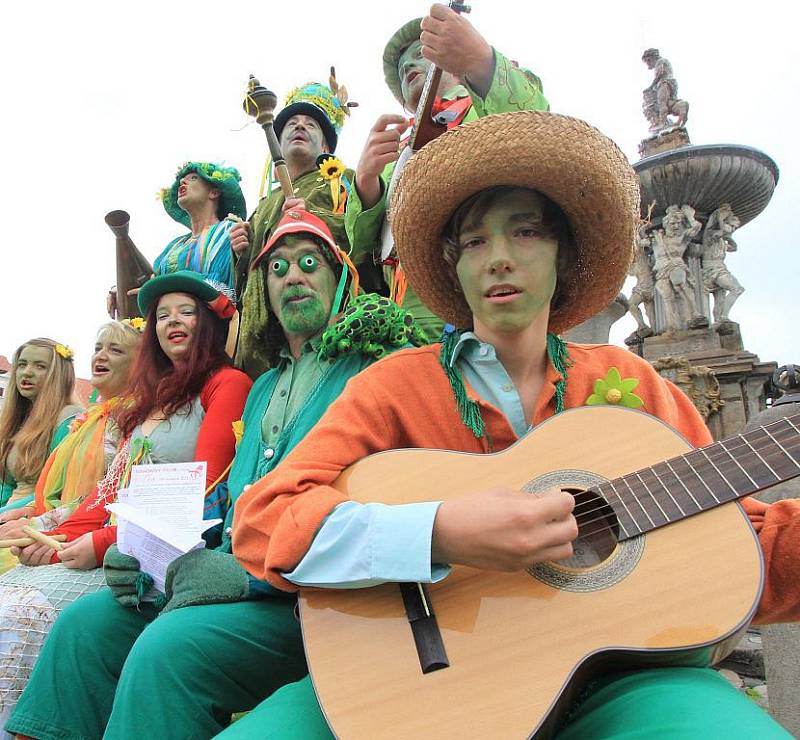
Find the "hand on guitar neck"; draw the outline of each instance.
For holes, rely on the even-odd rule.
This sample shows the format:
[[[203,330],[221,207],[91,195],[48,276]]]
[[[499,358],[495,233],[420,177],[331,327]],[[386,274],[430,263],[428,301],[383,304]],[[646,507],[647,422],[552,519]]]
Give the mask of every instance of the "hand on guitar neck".
[[[432,562],[465,565],[483,569],[512,572],[523,570],[538,562],[562,560],[573,556],[572,542],[578,536],[578,526],[572,513],[575,503],[573,496],[558,489],[549,489],[536,497],[506,488],[496,488],[479,494],[455,498],[442,503],[436,515],[433,531],[431,556]]]
[[[422,20],[421,27],[422,31],[420,39],[424,58],[436,65],[444,71],[469,84],[481,98],[485,97],[491,86],[494,73],[494,53],[490,44],[482,37],[465,16],[452,10],[445,5],[437,3],[431,7],[430,14]]]

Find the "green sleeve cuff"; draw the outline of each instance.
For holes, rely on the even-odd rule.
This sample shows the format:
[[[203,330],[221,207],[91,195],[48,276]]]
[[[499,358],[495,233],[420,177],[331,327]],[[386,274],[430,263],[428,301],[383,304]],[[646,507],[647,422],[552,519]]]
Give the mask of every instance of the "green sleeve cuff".
[[[370,257],[379,241],[382,224],[386,213],[386,200],[387,184],[390,180],[394,165],[390,164],[384,170],[380,177],[381,195],[376,204],[368,210],[364,210],[354,181],[351,191],[348,196],[345,213],[345,229],[351,248],[350,256],[355,265],[359,265],[365,258]]]
[[[495,70],[490,89],[485,98],[480,98],[474,90],[467,84],[476,117],[481,117],[492,114],[528,110],[549,111],[549,104],[543,94],[541,80],[529,70],[516,67],[498,50],[493,49],[495,58]]]

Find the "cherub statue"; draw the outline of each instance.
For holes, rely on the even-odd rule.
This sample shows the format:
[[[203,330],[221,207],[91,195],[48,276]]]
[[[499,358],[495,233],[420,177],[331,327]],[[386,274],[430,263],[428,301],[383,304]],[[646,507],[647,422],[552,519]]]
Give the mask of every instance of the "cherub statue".
[[[688,205],[679,206],[673,205],[668,207],[662,221],[663,228],[652,232],[651,242],[654,259],[655,287],[664,302],[666,329],[674,331],[689,328],[697,328],[708,325],[707,318],[698,312],[688,265],[684,259],[687,249],[702,227],[701,222],[696,219],[694,209]]]
[[[643,91],[643,112],[650,125],[650,132],[655,133],[679,127],[684,127],[687,121],[689,105],[687,101],[682,100],[677,97],[678,87],[669,61],[661,56],[658,49],[650,48],[644,52],[642,58],[648,68],[654,70],[654,79],[650,86]]]
[[[718,324],[729,321],[729,311],[733,304],[745,290],[727,268],[725,261],[726,254],[737,250],[737,246],[731,235],[740,225],[740,221],[729,204],[724,204],[709,216],[703,235],[701,256],[703,284],[706,291],[714,296],[713,314],[714,322]]]

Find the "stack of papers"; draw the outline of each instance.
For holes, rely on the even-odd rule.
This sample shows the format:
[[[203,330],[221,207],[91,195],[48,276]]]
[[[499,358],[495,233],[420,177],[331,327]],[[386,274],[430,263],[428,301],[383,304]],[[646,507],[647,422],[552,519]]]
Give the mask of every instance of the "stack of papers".
[[[154,600],[157,591],[164,593],[167,567],[177,558],[191,551],[205,547],[202,532],[220,523],[221,519],[203,520],[203,514],[206,474],[206,462],[170,464],[141,465],[132,467],[129,488],[118,491],[118,501],[107,506],[117,519],[117,546],[120,551],[139,560],[141,570],[153,577],[154,587],[144,600]]]

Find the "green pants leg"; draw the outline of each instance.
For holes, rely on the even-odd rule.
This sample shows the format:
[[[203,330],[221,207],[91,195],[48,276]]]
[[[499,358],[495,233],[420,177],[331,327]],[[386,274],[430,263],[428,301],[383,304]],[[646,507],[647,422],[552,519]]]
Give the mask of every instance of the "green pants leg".
[[[218,740],[252,740],[257,737],[261,740],[330,740],[334,738],[319,707],[310,677],[307,676],[301,680],[283,687],[245,716],[234,723],[218,736]]]
[[[251,709],[284,684],[296,681],[307,673],[299,626],[294,614],[294,599],[277,597],[263,600],[182,608],[159,616],[144,631],[133,647],[120,677],[113,708],[105,733],[106,740],[129,740],[136,737],[183,740],[197,740],[213,737],[228,725],[232,713]]]
[[[28,685],[8,725],[9,731],[30,735],[40,740],[149,737],[163,739],[212,737],[226,726],[232,712],[250,709],[282,684],[300,679],[307,671],[292,599],[277,598],[259,601],[189,607],[155,617],[152,609],[145,607],[142,613],[120,606],[107,590],[79,599],[58,618]]]
[[[152,609],[145,607],[140,611],[122,608],[113,598],[110,591],[105,590],[81,597],[63,611],[55,623],[43,647],[26,689],[22,695],[6,727],[9,732],[23,734],[43,740],[74,740],[101,737],[112,708],[117,681],[130,649],[154,614]]]
[[[574,740],[612,738],[622,738],[626,740],[666,738],[673,740],[753,740],[791,740],[791,736],[752,701],[732,687],[726,680],[710,669],[694,668],[661,668],[609,676],[601,680],[589,696],[573,713],[568,724],[558,735],[558,740]]]
[[[602,680],[587,699],[574,711],[567,726],[557,736],[558,740],[612,739],[691,740],[753,740],[791,740],[791,736],[754,703],[731,687],[727,681],[708,669],[682,668],[664,668],[610,676]],[[306,678],[281,689],[220,735],[218,740],[250,740],[255,737],[276,740],[325,740],[333,738],[320,709],[310,679]]]

